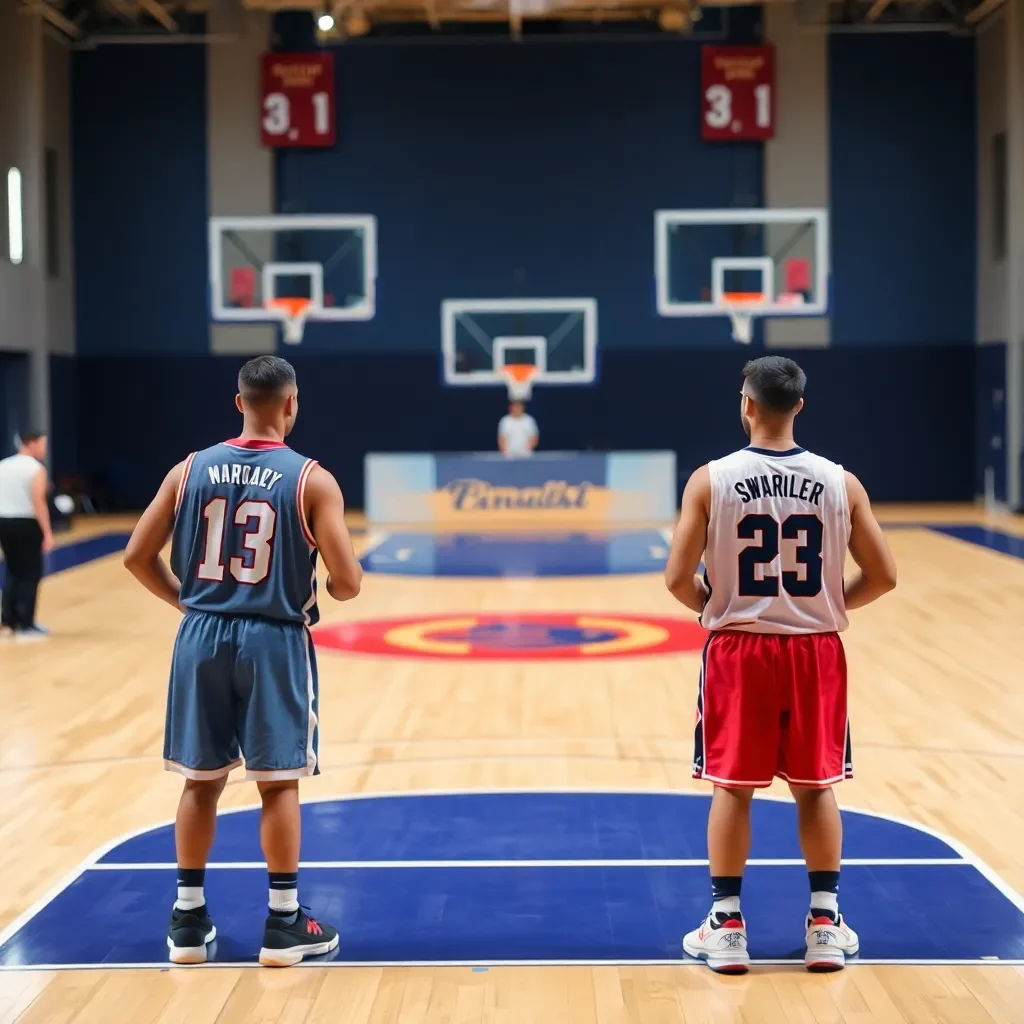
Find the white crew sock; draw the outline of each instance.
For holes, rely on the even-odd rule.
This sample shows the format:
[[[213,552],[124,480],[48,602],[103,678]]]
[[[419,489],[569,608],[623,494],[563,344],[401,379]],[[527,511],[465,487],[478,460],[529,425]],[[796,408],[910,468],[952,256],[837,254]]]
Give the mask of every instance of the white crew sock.
[[[175,902],[175,908],[184,911],[196,910],[205,904],[204,887],[183,886],[179,885],[177,888],[177,898]]]
[[[270,910],[281,913],[292,913],[299,911],[299,905],[297,897],[298,892],[297,888],[287,889],[277,889],[271,888],[269,891],[269,906]]]
[[[838,915],[838,897],[836,893],[828,892],[812,892],[810,902],[811,909],[818,909],[831,911],[834,915]]]
[[[712,908],[712,913],[720,913],[727,914],[740,912],[740,896],[733,896],[714,900]]]

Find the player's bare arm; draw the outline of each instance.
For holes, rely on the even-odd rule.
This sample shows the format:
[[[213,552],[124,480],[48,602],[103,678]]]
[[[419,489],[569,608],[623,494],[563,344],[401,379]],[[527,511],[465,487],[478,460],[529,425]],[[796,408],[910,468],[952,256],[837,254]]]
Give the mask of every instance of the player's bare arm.
[[[344,519],[344,502],[341,490],[333,475],[318,465],[310,474],[305,486],[305,508],[309,526],[328,572],[327,591],[335,600],[344,601],[357,597],[361,587],[362,569],[355,555],[351,538]]]
[[[682,499],[680,519],[674,534],[665,571],[665,579],[668,589],[677,600],[699,614],[702,610],[707,597],[707,591],[701,578],[696,574],[699,563],[706,547],[711,498],[710,474],[707,466],[702,466],[692,474],[685,488]]]
[[[180,609],[179,599],[180,585],[160,556],[171,536],[174,522],[176,497],[184,462],[177,465],[167,474],[156,495],[138,522],[126,547],[123,559],[124,565],[147,590],[176,609]]]
[[[863,607],[895,588],[897,581],[897,570],[883,532],[874,515],[865,489],[857,477],[846,471],[846,484],[851,521],[851,533],[849,543],[850,554],[859,568],[858,572],[844,583],[845,602],[847,610]]]
[[[49,552],[53,546],[53,538],[47,496],[47,485],[48,481],[46,469],[41,467],[31,482],[30,496],[34,513],[43,535],[43,553]]]

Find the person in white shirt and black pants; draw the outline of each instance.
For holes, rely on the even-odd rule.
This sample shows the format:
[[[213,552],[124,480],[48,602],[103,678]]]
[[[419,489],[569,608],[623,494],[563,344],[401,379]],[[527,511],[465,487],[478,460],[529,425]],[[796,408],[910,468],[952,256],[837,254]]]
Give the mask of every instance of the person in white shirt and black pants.
[[[536,421],[525,411],[524,402],[513,399],[509,405],[509,413],[500,419],[498,431],[498,443],[500,451],[508,458],[521,458],[530,456],[537,445],[539,437]]]
[[[29,431],[22,435],[19,453],[0,461],[0,551],[4,555],[6,573],[0,607],[0,634],[23,640],[44,639],[48,633],[34,621],[38,588],[43,573],[43,557],[52,547],[53,542],[47,496],[47,472],[43,462],[47,447],[47,437],[43,432]]]

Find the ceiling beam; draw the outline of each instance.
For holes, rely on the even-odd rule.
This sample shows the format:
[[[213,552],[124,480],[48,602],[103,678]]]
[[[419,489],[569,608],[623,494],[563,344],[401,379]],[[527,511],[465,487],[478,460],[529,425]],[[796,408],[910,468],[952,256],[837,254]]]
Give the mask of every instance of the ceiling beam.
[[[981,4],[965,15],[964,22],[967,25],[975,25],[1002,6],[1005,0],[984,0]]]
[[[23,0],[24,5],[30,12],[38,14],[68,37],[74,39],[82,38],[82,33],[79,27],[43,0]]]
[[[152,17],[158,22],[169,32],[177,32],[179,27],[176,21],[163,7],[157,0],[137,0],[138,6]]]

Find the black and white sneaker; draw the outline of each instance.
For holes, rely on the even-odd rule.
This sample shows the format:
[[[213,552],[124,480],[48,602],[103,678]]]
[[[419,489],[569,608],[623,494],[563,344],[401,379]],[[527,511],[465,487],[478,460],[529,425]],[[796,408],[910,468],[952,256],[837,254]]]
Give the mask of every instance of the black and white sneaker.
[[[170,962],[177,964],[199,964],[207,961],[207,945],[216,939],[216,929],[205,904],[193,910],[173,909],[167,939]]]
[[[34,624],[32,626],[14,631],[14,639],[19,642],[36,642],[45,641],[50,639],[50,631],[44,627]]]
[[[269,967],[286,967],[296,965],[305,957],[325,954],[335,949],[339,942],[339,935],[334,927],[319,922],[307,914],[303,907],[290,915],[271,911],[266,921],[263,943],[259,956],[259,963]]]

